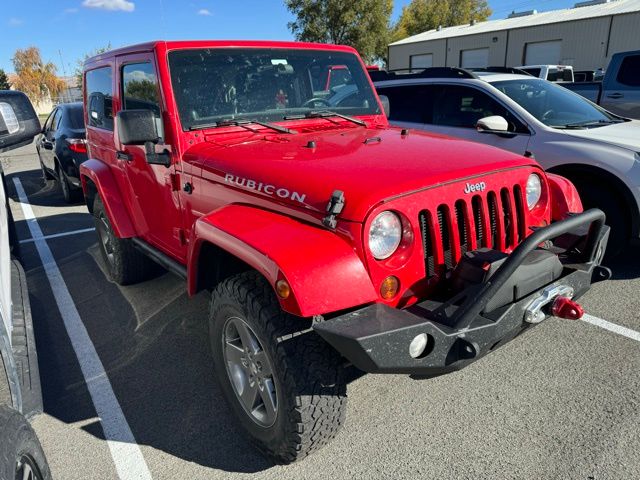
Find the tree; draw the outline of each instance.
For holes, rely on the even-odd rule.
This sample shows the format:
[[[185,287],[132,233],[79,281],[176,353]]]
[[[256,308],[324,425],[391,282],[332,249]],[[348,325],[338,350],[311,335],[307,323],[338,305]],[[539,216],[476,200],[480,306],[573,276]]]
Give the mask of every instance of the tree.
[[[0,69],[0,90],[9,90],[10,88],[10,84],[8,80],[8,78],[4,70]]]
[[[94,49],[90,52],[85,54],[82,59],[78,59],[76,68],[74,74],[76,81],[76,85],[78,88],[82,88],[83,70],[85,61],[90,58],[97,55],[104,53],[112,49],[111,44],[112,43],[108,43],[107,46]]]
[[[17,49],[12,60],[16,72],[17,78],[13,86],[18,90],[23,91],[35,104],[44,99],[57,96],[66,86],[65,82],[56,76],[56,66],[51,62],[43,63],[38,47],[28,47],[27,49]]]
[[[284,0],[288,10],[295,15],[296,19],[287,25],[298,40],[303,41],[349,45],[357,49],[360,54],[366,61],[371,62],[386,57],[389,34],[390,19],[394,0]]]
[[[434,29],[440,26],[445,27],[457,25],[468,24],[472,21],[485,21],[493,13],[485,0],[412,0],[410,4],[404,7],[400,16],[391,33],[391,39],[394,41]]]

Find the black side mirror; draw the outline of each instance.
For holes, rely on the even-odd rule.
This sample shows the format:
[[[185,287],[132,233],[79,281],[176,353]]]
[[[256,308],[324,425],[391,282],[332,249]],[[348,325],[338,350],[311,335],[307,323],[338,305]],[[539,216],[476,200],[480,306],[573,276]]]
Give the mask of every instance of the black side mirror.
[[[141,109],[133,109],[131,110],[122,110],[117,113],[117,124],[120,143],[124,145],[144,145],[145,149],[146,159],[149,164],[157,164],[169,167],[171,164],[170,154],[166,148],[161,152],[156,152],[156,146],[161,140],[158,130],[157,117],[155,113],[151,110]]]
[[[89,120],[89,124],[94,125],[102,125],[104,119],[105,113],[105,96],[100,92],[95,92],[90,95],[88,101]]]
[[[41,132],[40,123],[37,115],[31,103],[28,98],[24,93],[16,91],[0,91],[0,152],[6,151],[30,144],[35,136]]]
[[[390,103],[388,97],[385,95],[379,95],[380,100],[386,117],[389,118],[390,114]]]
[[[145,145],[147,142],[158,143],[159,137],[156,125],[156,116],[152,110],[122,110],[117,113],[117,119],[118,133],[120,141],[123,145]]]

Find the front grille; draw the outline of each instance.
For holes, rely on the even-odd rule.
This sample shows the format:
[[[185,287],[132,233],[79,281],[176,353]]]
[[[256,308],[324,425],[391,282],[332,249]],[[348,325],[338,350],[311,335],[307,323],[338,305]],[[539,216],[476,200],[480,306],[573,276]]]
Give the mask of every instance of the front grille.
[[[419,221],[424,252],[425,268],[427,277],[431,277],[440,272],[452,269],[467,251],[484,247],[501,250],[513,248],[524,239],[526,232],[524,205],[521,186],[517,185],[512,188],[505,187],[497,191],[490,191],[483,195],[479,194],[456,201],[451,208],[448,204],[440,204],[434,212],[422,210],[419,215]]]

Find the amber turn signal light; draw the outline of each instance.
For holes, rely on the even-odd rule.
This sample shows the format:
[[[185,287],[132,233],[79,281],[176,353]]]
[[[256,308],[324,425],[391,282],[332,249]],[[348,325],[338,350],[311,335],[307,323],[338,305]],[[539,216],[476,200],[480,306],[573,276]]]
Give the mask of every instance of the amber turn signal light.
[[[288,298],[291,292],[291,289],[287,281],[282,279],[277,281],[275,285],[277,294],[280,298],[284,299]]]
[[[388,300],[392,299],[398,293],[399,287],[399,281],[397,277],[393,276],[387,276],[383,281],[380,288],[380,294],[383,299]]]

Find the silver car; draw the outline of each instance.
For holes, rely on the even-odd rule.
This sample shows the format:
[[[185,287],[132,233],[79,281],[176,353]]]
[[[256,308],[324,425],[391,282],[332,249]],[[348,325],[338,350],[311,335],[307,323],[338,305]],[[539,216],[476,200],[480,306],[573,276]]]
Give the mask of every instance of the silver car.
[[[598,207],[605,211],[608,224],[613,228],[608,251],[615,254],[625,246],[629,239],[640,236],[640,122],[616,116],[573,92],[547,81],[522,75],[479,72],[475,74],[457,69],[438,69],[440,74],[436,78],[427,71],[423,74],[401,75],[388,75],[387,79],[374,82],[379,94],[388,97],[390,104],[390,121],[397,126],[415,128],[467,139],[533,157],[549,172],[564,176],[575,184],[585,207]]]

